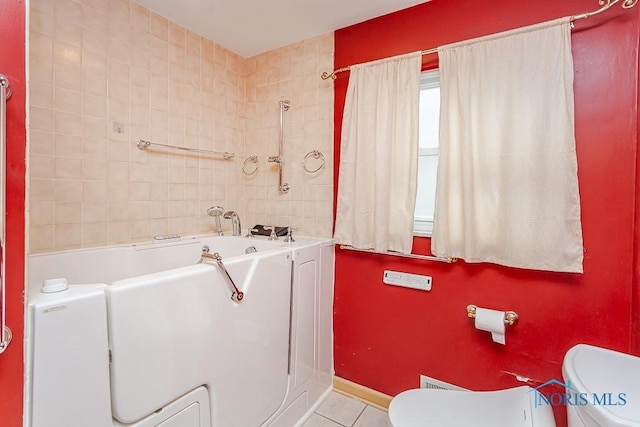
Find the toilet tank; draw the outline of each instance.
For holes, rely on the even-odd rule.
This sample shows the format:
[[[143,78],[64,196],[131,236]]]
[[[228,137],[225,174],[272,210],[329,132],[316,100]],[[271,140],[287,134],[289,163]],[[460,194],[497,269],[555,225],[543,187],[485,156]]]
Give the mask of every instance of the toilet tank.
[[[579,344],[570,349],[565,356],[563,364],[563,375],[566,387],[568,420],[569,427],[640,427],[640,358],[615,351],[583,344]]]

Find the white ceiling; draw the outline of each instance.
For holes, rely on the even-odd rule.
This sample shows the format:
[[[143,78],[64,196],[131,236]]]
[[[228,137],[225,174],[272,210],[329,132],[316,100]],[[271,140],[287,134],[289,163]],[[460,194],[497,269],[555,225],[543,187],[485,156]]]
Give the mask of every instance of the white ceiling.
[[[248,57],[322,34],[421,3],[428,0],[134,0],[140,4],[165,17],[243,56]]]

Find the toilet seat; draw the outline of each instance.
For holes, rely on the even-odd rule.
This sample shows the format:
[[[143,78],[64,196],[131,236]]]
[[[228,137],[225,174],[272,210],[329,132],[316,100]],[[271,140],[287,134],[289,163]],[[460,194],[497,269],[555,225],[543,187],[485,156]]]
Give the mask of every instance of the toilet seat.
[[[460,427],[464,426],[485,427],[551,427],[555,425],[550,407],[546,406],[534,407],[534,398],[536,391],[528,386],[522,386],[503,390],[482,392],[450,390],[416,389],[406,391],[399,394],[393,399],[389,407],[389,418],[394,427]]]

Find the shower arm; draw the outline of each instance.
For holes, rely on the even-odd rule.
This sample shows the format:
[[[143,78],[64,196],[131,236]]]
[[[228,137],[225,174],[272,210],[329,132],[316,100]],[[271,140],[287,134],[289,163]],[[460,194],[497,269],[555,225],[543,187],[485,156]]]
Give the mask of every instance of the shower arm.
[[[280,102],[280,110],[279,133],[279,152],[278,156],[272,156],[268,157],[268,162],[274,163],[278,163],[279,183],[279,191],[286,193],[289,191],[290,187],[288,183],[283,183],[283,167],[282,165],[283,161],[284,127],[284,112],[289,110],[290,106],[290,101],[284,100]]]

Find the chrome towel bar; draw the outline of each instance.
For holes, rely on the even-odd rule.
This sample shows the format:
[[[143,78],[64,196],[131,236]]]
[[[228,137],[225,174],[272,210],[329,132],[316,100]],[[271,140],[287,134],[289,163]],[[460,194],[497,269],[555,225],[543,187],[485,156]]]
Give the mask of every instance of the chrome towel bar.
[[[223,152],[207,150],[177,146],[165,144],[156,143],[146,140],[139,140],[136,144],[138,148],[143,151],[148,149],[153,146],[179,150],[203,154],[213,155],[217,155],[222,156],[226,160],[235,157],[235,154],[230,152]]]

